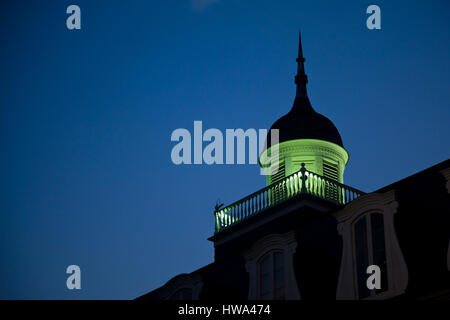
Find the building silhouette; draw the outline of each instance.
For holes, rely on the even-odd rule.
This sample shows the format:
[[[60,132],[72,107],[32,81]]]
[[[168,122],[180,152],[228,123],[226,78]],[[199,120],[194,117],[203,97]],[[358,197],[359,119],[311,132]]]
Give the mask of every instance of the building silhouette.
[[[267,187],[224,207],[217,206],[214,213],[215,233],[209,240],[214,243],[215,253],[214,262],[190,273],[176,276],[161,287],[142,296],[137,299],[165,300],[276,299],[296,300],[373,299],[427,299],[450,300],[450,159],[368,194],[344,184],[344,170],[349,158],[338,130],[330,120],[314,110],[307,95],[303,51],[300,37],[295,80],[297,90],[292,109],[273,124],[271,129],[279,129],[279,142],[272,147],[270,131],[266,140],[266,146],[260,157],[260,164],[267,163]],[[379,274],[379,282],[375,288],[367,283],[372,274]],[[369,266],[376,266],[377,272]]]

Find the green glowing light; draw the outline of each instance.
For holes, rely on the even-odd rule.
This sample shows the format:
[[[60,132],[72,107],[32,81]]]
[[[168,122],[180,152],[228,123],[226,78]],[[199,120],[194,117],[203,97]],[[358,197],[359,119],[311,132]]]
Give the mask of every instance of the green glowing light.
[[[349,159],[349,153],[345,149],[338,145],[327,141],[315,139],[298,139],[283,142],[264,151],[260,156],[259,162],[264,169],[266,173],[266,184],[269,185],[282,179],[300,170],[301,163],[305,163],[306,170],[332,179],[342,183],[344,182],[343,177],[345,167]],[[278,160],[275,152],[272,152],[272,148],[278,148]],[[263,166],[261,164],[270,163],[270,166]]]

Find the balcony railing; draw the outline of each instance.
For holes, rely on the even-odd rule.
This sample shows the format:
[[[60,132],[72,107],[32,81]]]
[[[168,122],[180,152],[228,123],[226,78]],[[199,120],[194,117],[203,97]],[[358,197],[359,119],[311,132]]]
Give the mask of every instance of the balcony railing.
[[[215,233],[219,232],[251,216],[256,215],[265,210],[281,203],[299,194],[307,194],[341,205],[346,204],[366,193],[345,185],[325,177],[306,170],[303,162],[301,169],[297,172],[285,178],[281,181],[270,185],[234,203],[223,208],[218,209],[214,212],[215,220]]]

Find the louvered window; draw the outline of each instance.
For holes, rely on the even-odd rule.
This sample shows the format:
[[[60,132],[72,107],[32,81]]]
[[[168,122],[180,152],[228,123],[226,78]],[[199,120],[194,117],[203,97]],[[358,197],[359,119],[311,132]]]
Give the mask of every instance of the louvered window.
[[[278,171],[272,175],[271,176],[271,181],[270,179],[271,184],[281,181],[285,176],[285,164],[286,163],[283,162],[279,163]]]
[[[326,161],[324,161],[323,164],[323,176],[334,181],[339,182],[339,179],[338,170],[336,165]],[[325,197],[330,200],[337,201],[338,199],[338,192],[337,188],[335,184],[329,183],[327,182],[325,185]]]
[[[323,165],[323,174],[325,177],[336,181],[339,182],[339,178],[338,169],[336,165],[328,162],[324,160]]]
[[[278,171],[274,174],[271,177],[271,183],[272,187],[269,191],[269,201],[272,205],[273,204],[277,203],[285,198],[286,192],[284,183],[280,183],[285,177],[285,163],[281,162],[279,165]]]

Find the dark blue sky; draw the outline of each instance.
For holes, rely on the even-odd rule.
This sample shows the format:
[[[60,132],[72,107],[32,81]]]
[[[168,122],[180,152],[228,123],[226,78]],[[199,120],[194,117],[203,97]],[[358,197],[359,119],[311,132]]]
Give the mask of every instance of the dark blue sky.
[[[265,179],[256,165],[173,165],[170,158],[172,131],[179,128],[193,129],[193,120],[202,120],[204,128],[267,128],[291,108],[295,92],[294,77],[296,72],[297,32],[301,27],[310,99],[314,108],[331,119],[339,130],[350,156],[344,183],[366,191],[372,191],[449,158],[450,114],[450,10],[448,1],[242,1],[238,0],[102,1],[31,1],[18,0],[0,2],[0,119],[1,123],[0,298],[50,299],[133,298],[159,287],[176,274],[193,271],[213,261],[213,245],[205,239],[213,234],[213,207],[217,199],[230,203],[265,186]],[[80,5],[82,14],[82,30],[69,32],[66,27],[66,7],[71,4]],[[81,291],[69,291],[66,287],[66,266],[78,264],[82,272]],[[365,27],[366,9],[372,3],[381,7],[382,29],[372,31]]]

